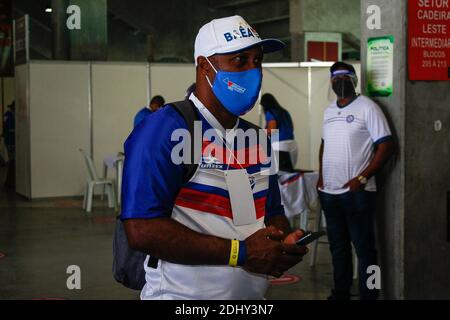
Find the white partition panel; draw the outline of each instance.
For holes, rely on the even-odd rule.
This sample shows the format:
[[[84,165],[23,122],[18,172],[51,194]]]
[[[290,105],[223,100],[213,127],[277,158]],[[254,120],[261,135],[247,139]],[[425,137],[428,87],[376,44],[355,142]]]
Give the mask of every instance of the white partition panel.
[[[329,68],[319,67],[311,67],[311,85],[310,94],[311,98],[310,117],[310,157],[311,169],[318,170],[319,168],[318,156],[322,137],[323,121],[323,114],[325,110],[332,102],[336,100],[336,97],[330,86],[330,73]],[[360,63],[352,63],[360,79]],[[358,83],[357,93],[361,91]]]
[[[263,93],[272,93],[278,101],[291,115],[294,124],[295,134],[295,138],[298,144],[299,152],[298,162],[295,167],[308,169],[311,165],[310,160],[309,116],[308,105],[308,76],[307,69],[301,68],[264,68]],[[263,121],[263,126],[265,125],[265,121]]]
[[[15,100],[15,78],[11,77],[5,77],[7,78],[3,78],[4,84],[4,98],[5,108]]]
[[[13,102],[15,97],[14,90],[15,83],[14,82],[14,78],[2,78],[3,84],[3,92],[0,92],[0,101],[4,101],[3,102],[4,111],[7,112],[8,111],[7,107]],[[3,132],[3,121],[0,121],[0,132]],[[2,143],[4,142],[0,142],[0,144]]]
[[[123,145],[133,128],[133,118],[140,109],[148,104],[148,65],[144,63],[92,63],[92,99],[93,121],[93,139],[94,161],[99,174],[101,174],[104,156],[113,155],[123,151]]]
[[[262,112],[261,109],[259,102],[257,102],[255,106],[252,110],[242,117],[244,119],[254,124],[259,126],[260,124],[260,112]],[[261,118],[262,120],[262,117]]]
[[[86,180],[85,167],[79,148],[89,149],[89,128],[88,89],[89,69],[87,63],[47,62],[31,62],[30,67],[30,93],[31,131],[31,190],[32,198],[71,196],[81,194]]]
[[[3,91],[2,93],[0,89],[0,100],[3,102],[4,112],[8,112],[7,106],[11,104],[14,100],[15,92],[14,94],[15,88],[15,82],[13,77],[4,77],[3,79],[2,77],[3,85]],[[3,132],[3,121],[0,121],[0,132]],[[2,117],[3,119],[3,114]]]
[[[0,92],[0,96],[3,102],[4,107],[4,111],[7,112],[8,110],[7,106],[8,107],[15,99],[15,78],[11,77],[6,77],[1,79],[3,79],[3,92]],[[3,132],[3,121],[0,121],[0,132]]]
[[[31,179],[30,156],[30,112],[28,96],[29,76],[29,66],[26,64],[15,67],[15,81],[16,103],[16,185],[16,192],[28,198],[31,198]]]
[[[151,64],[151,78],[150,82],[151,88],[151,95],[162,95],[167,102],[172,102],[182,100],[185,98],[186,91],[190,85],[196,81],[196,74],[195,65],[191,64]]]
[[[324,111],[330,104],[335,97],[330,87],[330,75],[329,68],[311,68],[311,84],[310,93],[311,97],[310,127],[310,157],[311,169],[315,170],[319,170],[319,151],[322,137],[323,121],[323,115]]]
[[[104,157],[123,150],[123,144],[133,127],[133,119],[137,111],[147,104],[150,97],[160,93],[169,102],[183,99],[187,88],[195,81],[195,66],[190,64],[105,63],[63,62],[42,62],[34,61],[29,64],[16,67],[15,90],[16,95],[17,183],[16,192],[30,198],[36,198],[81,195],[86,179],[85,165],[78,149],[92,150],[97,169],[100,174]],[[329,93],[329,69],[324,67],[288,67],[271,66],[264,68],[263,93],[272,93],[290,113],[294,122],[296,139],[299,145],[299,160],[295,167],[309,169],[318,169],[318,153],[322,131],[323,111],[335,97]],[[266,125],[258,105],[244,118],[256,124]],[[359,75],[361,65],[354,64]]]

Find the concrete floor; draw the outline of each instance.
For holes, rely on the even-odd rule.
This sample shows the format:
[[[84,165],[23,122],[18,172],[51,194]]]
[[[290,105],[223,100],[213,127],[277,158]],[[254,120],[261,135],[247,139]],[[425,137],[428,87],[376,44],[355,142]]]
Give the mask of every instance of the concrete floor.
[[[0,258],[0,299],[31,299],[50,298],[73,299],[139,299],[139,293],[123,287],[113,279],[111,270],[112,260],[112,238],[114,227],[115,212],[107,207],[105,202],[96,199],[91,215],[82,210],[82,199],[59,199],[41,200],[30,202],[3,188],[4,168],[0,168],[0,251],[6,254],[6,258]],[[319,253],[316,267],[309,268],[309,256],[306,256],[304,261],[288,272],[301,278],[297,284],[270,286],[266,298],[274,300],[282,300],[298,299],[303,300],[326,299],[332,286],[332,271],[328,246],[324,244],[319,246]],[[69,265],[78,265],[81,269],[81,290],[68,290],[65,284],[69,275],[65,272]]]

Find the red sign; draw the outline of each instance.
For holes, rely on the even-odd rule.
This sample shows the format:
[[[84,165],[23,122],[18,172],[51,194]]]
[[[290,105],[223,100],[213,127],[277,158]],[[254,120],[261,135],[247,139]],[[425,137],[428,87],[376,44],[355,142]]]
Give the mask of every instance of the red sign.
[[[450,0],[408,0],[408,7],[409,65],[409,80],[429,80],[450,81]]]

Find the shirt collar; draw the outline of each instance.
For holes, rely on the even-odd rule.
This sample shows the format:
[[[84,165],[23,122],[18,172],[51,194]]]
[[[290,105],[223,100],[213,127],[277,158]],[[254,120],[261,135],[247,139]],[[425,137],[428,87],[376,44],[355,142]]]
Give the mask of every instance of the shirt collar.
[[[352,104],[355,100],[359,98],[360,94],[356,94],[346,105],[342,106],[341,107],[338,103],[338,100],[336,100],[336,103],[335,103],[338,109],[343,109],[347,107]]]

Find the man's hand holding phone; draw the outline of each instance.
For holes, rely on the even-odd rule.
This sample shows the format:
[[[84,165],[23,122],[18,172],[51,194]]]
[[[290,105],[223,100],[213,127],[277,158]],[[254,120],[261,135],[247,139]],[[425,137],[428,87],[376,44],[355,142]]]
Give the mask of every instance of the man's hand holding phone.
[[[277,277],[281,277],[285,272],[297,264],[302,261],[302,257],[309,251],[306,247],[300,247],[295,243],[301,239],[304,234],[303,230],[297,230],[286,236],[283,232],[272,226],[260,230],[246,239],[247,251],[247,256],[244,268],[249,272],[269,275]]]
[[[302,237],[296,241],[296,245],[301,246],[305,246],[309,244],[318,239],[326,234],[325,232],[313,232],[307,231]]]

